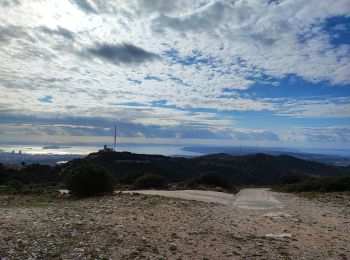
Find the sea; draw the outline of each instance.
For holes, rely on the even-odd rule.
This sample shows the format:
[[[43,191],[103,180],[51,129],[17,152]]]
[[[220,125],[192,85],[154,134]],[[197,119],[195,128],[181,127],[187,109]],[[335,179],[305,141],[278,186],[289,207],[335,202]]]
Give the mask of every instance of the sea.
[[[93,145],[26,145],[15,144],[17,145],[0,145],[0,152],[12,153],[17,154],[46,155],[86,155],[103,149],[103,145],[99,144]],[[116,151],[125,151],[134,153],[145,154],[159,154],[169,156],[198,156],[202,154],[202,153],[187,151],[183,150],[184,146],[178,145],[165,145],[125,144],[120,144],[116,146]]]

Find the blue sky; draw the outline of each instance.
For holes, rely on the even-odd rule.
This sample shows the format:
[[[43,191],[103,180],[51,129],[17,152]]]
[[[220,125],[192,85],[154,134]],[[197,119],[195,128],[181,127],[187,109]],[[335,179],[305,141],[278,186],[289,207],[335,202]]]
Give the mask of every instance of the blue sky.
[[[119,1],[83,0],[40,1],[2,0],[0,4],[0,108],[0,142],[107,142],[113,134],[114,124],[118,125],[119,142],[187,144],[250,145],[318,148],[349,148],[350,139],[350,2],[346,0],[292,0],[270,1],[266,0],[232,1],[200,0],[196,1],[138,0]]]

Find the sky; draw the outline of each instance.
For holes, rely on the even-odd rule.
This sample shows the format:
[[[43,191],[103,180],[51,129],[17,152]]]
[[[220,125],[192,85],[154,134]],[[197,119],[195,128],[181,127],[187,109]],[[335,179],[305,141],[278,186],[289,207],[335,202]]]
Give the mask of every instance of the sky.
[[[344,149],[350,147],[350,0],[227,0],[223,1],[207,0],[109,0],[0,0],[0,142],[107,142],[112,139],[116,122],[119,142],[218,145],[247,145]]]

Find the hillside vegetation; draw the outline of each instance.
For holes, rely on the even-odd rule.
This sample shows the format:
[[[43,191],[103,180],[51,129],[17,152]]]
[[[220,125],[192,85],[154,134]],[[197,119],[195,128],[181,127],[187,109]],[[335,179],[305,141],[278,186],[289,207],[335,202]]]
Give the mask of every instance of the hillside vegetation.
[[[157,155],[134,154],[127,152],[110,152],[101,151],[91,154],[84,158],[72,160],[65,166],[65,170],[75,167],[83,163],[91,163],[100,165],[111,171],[115,176],[120,178],[147,173],[163,176],[171,182],[182,182],[191,179],[200,177],[202,174],[209,173],[217,174],[238,185],[272,185],[278,183],[283,176],[290,174],[302,174],[322,176],[343,176],[350,175],[349,167],[345,167],[333,166],[321,163],[299,159],[291,156],[284,155],[274,156],[263,154],[258,154],[242,156],[233,156],[226,154],[215,154],[192,158],[172,157]]]
[[[84,158],[75,159],[62,166],[51,167],[46,165],[35,164],[11,167],[5,167],[0,164],[0,191],[5,190],[13,193],[38,194],[49,191],[56,191],[60,187],[68,185],[67,180],[72,180],[72,174],[77,173],[76,169],[82,169],[88,165],[99,168],[103,172],[108,172],[111,176],[109,183],[114,183],[115,187],[120,189],[155,188],[166,188],[169,184],[176,189],[186,188],[203,189],[220,187],[227,191],[237,191],[237,185],[248,185],[269,186],[278,184],[286,176],[298,176],[321,177],[330,176],[335,177],[350,176],[350,167],[333,166],[317,162],[304,160],[285,155],[274,156],[262,154],[239,156],[233,156],[226,154],[214,154],[193,158],[171,157],[159,155],[151,155],[106,151],[101,151],[90,154]],[[98,177],[90,173],[89,177],[95,184]],[[85,182],[78,181],[78,183],[89,183],[84,175]]]
[[[323,176],[322,177],[318,176],[297,175],[291,176],[286,176],[282,178],[281,182],[274,186],[273,189],[277,191],[292,192],[312,192],[310,191],[319,192],[337,192],[350,191],[350,176],[339,176],[335,177]]]

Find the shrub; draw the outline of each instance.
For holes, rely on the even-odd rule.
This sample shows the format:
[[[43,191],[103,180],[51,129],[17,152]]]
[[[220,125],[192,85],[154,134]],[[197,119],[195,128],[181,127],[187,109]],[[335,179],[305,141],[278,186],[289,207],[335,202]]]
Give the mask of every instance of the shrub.
[[[167,185],[168,181],[165,177],[159,175],[151,174],[145,174],[140,177],[136,179],[137,180],[133,183],[133,187],[136,189],[153,188],[161,188]]]
[[[301,182],[302,180],[306,179],[306,176],[305,176],[298,174],[288,174],[286,175],[285,175],[281,177],[279,182],[281,183],[279,184],[289,184]]]
[[[292,183],[279,185],[274,188],[277,190],[291,192],[295,191],[300,192],[304,192],[317,191],[322,192],[345,191],[350,191],[350,177],[320,177],[314,178],[310,177],[299,182]]]
[[[229,183],[230,183],[226,178],[218,174],[207,172],[209,173],[205,173],[199,177],[201,178],[199,179],[200,183],[205,184],[209,186],[223,187],[224,188],[229,187]]]
[[[71,170],[66,179],[66,184],[71,194],[81,197],[84,196],[91,196],[104,194],[113,192],[113,187],[114,181],[113,177],[110,172],[103,167],[91,164],[84,164],[86,165],[79,166]]]
[[[2,184],[6,182],[8,176],[7,175],[5,167],[0,163],[0,184]]]
[[[222,176],[216,173],[207,172],[207,173],[202,174],[200,177],[194,180],[193,179],[193,184],[199,184],[204,185],[208,187],[219,187],[227,189],[229,189],[233,186],[232,185],[229,180]]]
[[[17,180],[11,180],[6,183],[14,188],[14,189],[19,190],[22,188],[23,185],[24,184]]]
[[[138,172],[130,172],[132,173],[127,173],[127,174],[120,178],[120,183],[131,185],[132,184],[140,177],[144,175],[144,173]]]

